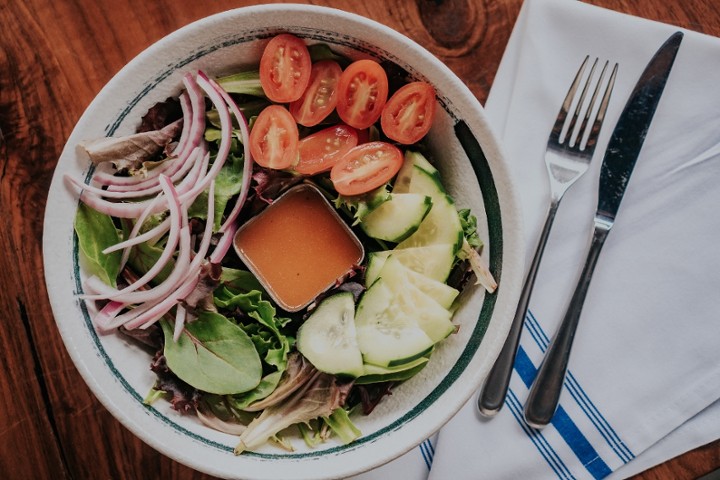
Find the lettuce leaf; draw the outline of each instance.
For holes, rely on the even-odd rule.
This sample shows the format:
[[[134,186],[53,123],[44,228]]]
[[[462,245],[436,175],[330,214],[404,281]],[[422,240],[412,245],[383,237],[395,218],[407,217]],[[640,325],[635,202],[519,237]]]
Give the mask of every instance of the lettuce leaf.
[[[229,201],[236,195],[240,193],[243,175],[243,157],[230,153],[225,163],[215,179],[214,208],[214,221],[213,230],[216,231],[221,227],[224,212]],[[195,200],[188,210],[188,215],[195,218],[206,219],[208,206],[208,191],[204,191]]]
[[[242,291],[233,290],[229,284],[224,284],[215,291],[214,297],[215,305],[219,308],[229,312],[242,330],[249,336],[267,368],[264,369],[266,373],[257,387],[253,390],[241,395],[236,395],[232,400],[234,408],[242,409],[253,403],[270,395],[278,385],[288,365],[288,355],[295,340],[281,331],[291,319],[277,317],[277,312],[273,305],[263,298],[263,294],[260,290]]]
[[[325,422],[329,425],[332,430],[340,439],[345,444],[349,444],[360,436],[361,432],[353,423],[348,413],[344,408],[340,407],[335,409],[331,415],[327,417],[324,417]]]
[[[232,394],[246,392],[256,388],[261,381],[262,369],[261,361],[252,341],[242,329],[222,315],[214,312],[202,311],[195,321],[187,323],[177,342],[173,340],[173,326],[165,320],[160,320],[165,337],[164,353],[168,366],[177,377],[198,390],[218,394]]]
[[[476,249],[482,246],[483,243],[477,232],[477,220],[476,216],[472,214],[470,209],[459,209],[458,214],[465,238],[470,246]]]
[[[283,429],[295,424],[306,423],[320,417],[331,417],[336,410],[343,405],[347,397],[347,393],[351,384],[338,384],[336,377],[318,371],[306,384],[281,403],[265,408],[259,416],[251,422],[241,436],[238,444],[235,449],[235,454],[239,454],[246,450],[252,450],[261,446]],[[338,429],[342,431],[344,437],[351,429],[340,415],[335,418]]]
[[[108,285],[115,287],[120,265],[122,253],[118,251],[107,255],[102,253],[104,249],[120,242],[121,237],[110,216],[98,212],[81,202],[78,206],[74,224],[74,228],[78,238],[79,248],[87,262],[89,271],[96,275]]]

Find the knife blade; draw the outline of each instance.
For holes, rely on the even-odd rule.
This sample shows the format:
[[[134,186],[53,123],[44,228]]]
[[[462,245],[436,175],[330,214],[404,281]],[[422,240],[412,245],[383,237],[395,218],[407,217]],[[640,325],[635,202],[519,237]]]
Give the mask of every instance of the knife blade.
[[[594,218],[593,234],[586,261],[562,321],[548,349],[529,393],[524,412],[525,422],[533,428],[542,428],[550,423],[557,407],[568,366],[572,345],[584,302],[596,263],[605,240],[614,223],[617,212],[668,79],[683,37],[683,32],[675,32],[660,48],[651,59],[636,84],[620,116],[607,146],[600,172],[598,205]]]
[[[632,92],[621,114],[607,146],[600,174],[597,215],[610,221],[614,220],[628,183],[666,84],[683,37],[683,32],[676,32],[663,44],[647,65]]]

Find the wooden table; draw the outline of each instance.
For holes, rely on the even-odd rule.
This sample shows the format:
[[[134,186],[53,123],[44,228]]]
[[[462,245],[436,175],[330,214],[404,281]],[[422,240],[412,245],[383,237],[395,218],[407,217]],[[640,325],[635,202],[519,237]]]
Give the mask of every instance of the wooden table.
[[[208,478],[158,453],[133,436],[94,398],[71,362],[55,326],[44,283],[42,257],[43,216],[47,192],[59,154],[76,121],[100,89],[124,64],[161,37],[195,20],[220,11],[258,2],[237,0],[198,1],[180,0],[1,0],[0,7],[0,317],[3,326],[0,332],[0,477],[11,479],[75,478],[80,479],[121,478]],[[421,0],[343,1],[319,0],[311,3],[329,5],[379,20],[424,45],[462,78],[481,102],[485,102],[522,0]],[[591,0],[595,4],[714,35],[720,36],[720,11],[715,0]],[[643,473],[641,479],[693,479],[720,467],[720,440]]]

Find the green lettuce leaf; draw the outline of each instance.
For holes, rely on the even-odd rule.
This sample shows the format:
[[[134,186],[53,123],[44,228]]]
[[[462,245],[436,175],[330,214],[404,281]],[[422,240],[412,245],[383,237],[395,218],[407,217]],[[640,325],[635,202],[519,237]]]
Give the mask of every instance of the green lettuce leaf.
[[[470,209],[462,209],[457,212],[463,229],[464,235],[469,245],[474,248],[478,248],[482,246],[483,243],[477,232],[477,220],[476,216],[472,214]]]
[[[222,224],[223,214],[230,199],[239,194],[241,187],[243,175],[243,161],[242,157],[231,153],[215,179],[214,206],[214,231],[218,230]],[[199,195],[188,210],[188,215],[195,218],[206,219],[208,207],[208,190]]]
[[[230,311],[238,309],[249,317],[236,319],[240,328],[248,335],[264,363],[270,368],[266,368],[267,373],[255,389],[242,395],[235,395],[231,400],[233,407],[240,410],[259,400],[267,397],[274,391],[281,379],[283,373],[287,369],[288,355],[294,342],[293,338],[284,334],[281,329],[291,320],[287,318],[280,318],[276,316],[277,312],[271,303],[263,298],[263,293],[259,290],[243,291],[253,282],[237,271],[228,270],[227,276],[234,276],[235,282],[231,281],[216,289],[214,297],[215,304],[218,308]]]
[[[187,323],[177,343],[173,339],[173,326],[165,320],[160,320],[165,338],[164,353],[168,366],[176,376],[198,390],[221,395],[234,394],[249,391],[257,387],[261,380],[262,372],[261,361],[252,341],[242,329],[222,315],[214,312],[202,311],[195,321]]]
[[[355,426],[350,418],[348,412],[343,408],[341,407],[334,410],[332,414],[328,417],[324,417],[325,422],[329,425],[332,430],[340,439],[345,444],[349,444],[361,435],[361,431]]]
[[[107,284],[116,287],[116,279],[119,273],[120,264],[122,253],[119,251],[108,254],[101,253],[104,249],[120,242],[121,237],[110,216],[98,212],[81,202],[78,207],[75,219],[74,228],[78,238],[79,248],[87,262],[89,271],[97,276]]]

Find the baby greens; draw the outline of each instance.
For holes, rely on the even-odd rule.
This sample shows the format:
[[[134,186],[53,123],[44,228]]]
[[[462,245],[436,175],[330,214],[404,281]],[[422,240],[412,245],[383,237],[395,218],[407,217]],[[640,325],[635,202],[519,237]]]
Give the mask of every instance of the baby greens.
[[[261,361],[252,341],[244,331],[221,314],[207,311],[203,311],[196,320],[186,325],[177,342],[173,341],[173,326],[165,320],[160,321],[165,337],[165,347],[164,352],[168,367],[182,380],[199,390],[217,394],[232,394],[246,392],[253,389],[260,383],[262,372]]]
[[[79,247],[88,263],[89,270],[100,278],[108,285],[115,286],[120,267],[121,253],[115,252],[108,255],[102,253],[104,249],[118,243],[121,239],[111,217],[98,212],[84,204],[79,203],[74,226],[78,239]]]

